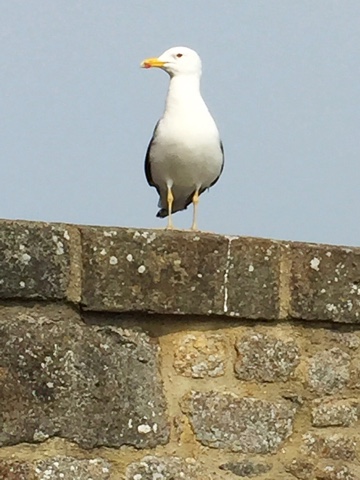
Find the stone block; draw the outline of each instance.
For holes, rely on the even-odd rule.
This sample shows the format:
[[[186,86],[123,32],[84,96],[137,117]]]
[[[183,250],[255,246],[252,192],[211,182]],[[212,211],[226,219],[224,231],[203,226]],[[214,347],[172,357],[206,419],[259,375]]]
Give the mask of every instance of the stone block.
[[[314,480],[314,474],[315,466],[314,462],[304,458],[299,458],[297,459],[293,459],[292,461],[285,465],[285,470],[290,473],[294,477],[299,480]]]
[[[184,376],[195,378],[202,378],[223,376],[225,372],[226,352],[226,342],[223,336],[218,334],[210,334],[202,332],[184,335],[177,343],[174,349],[174,367],[177,373]]]
[[[36,480],[102,480],[110,480],[111,465],[108,462],[100,458],[84,459],[78,459],[66,456],[57,456],[42,460],[35,461]]]
[[[323,320],[348,323],[358,323],[360,319],[360,248],[347,248],[335,246],[317,245],[298,243],[289,244],[289,257],[291,261],[291,276],[290,285],[291,295],[290,316],[298,319],[317,321]]]
[[[188,416],[197,440],[205,446],[226,449],[236,452],[257,454],[275,453],[291,434],[296,408],[293,403],[283,400],[268,401],[247,397],[239,397],[232,393],[202,392],[192,392],[185,397],[183,404],[183,410]]]
[[[32,461],[0,460],[0,480],[94,480],[110,480],[111,467],[109,463],[101,458],[83,459],[79,459],[67,456],[56,456],[40,460]]]
[[[355,459],[356,455],[357,441],[355,437],[346,435],[340,433],[330,434],[320,434],[312,432],[309,432],[304,435],[303,434],[304,446],[303,450],[315,458],[327,458],[337,460],[351,461]]]
[[[39,479],[35,476],[35,472],[32,464],[24,461],[10,460],[0,459],[0,480],[37,480]]]
[[[256,477],[270,471],[272,467],[272,465],[268,463],[264,462],[260,462],[249,459],[237,462],[228,462],[220,466],[220,469],[231,472],[233,474],[238,477],[244,477],[248,478],[252,477]]]
[[[339,392],[348,385],[351,375],[351,358],[349,354],[338,348],[335,347],[329,350],[322,351],[314,355],[309,361],[308,372],[308,383],[311,389],[319,394],[331,394]]]
[[[229,258],[229,266],[226,281],[226,311],[227,315],[251,319],[258,319],[273,320],[279,318],[280,258],[280,244],[270,240],[255,238],[238,237],[230,239]]]
[[[118,447],[122,445],[131,445],[137,448],[151,448],[167,442],[169,433],[165,410],[165,401],[158,369],[158,345],[143,333],[109,326],[99,327],[58,319],[54,322],[46,316],[32,318],[30,309],[29,316],[20,318],[10,318],[0,321],[0,409],[2,416],[2,427],[0,433],[0,446],[23,443],[41,442],[50,437],[57,436],[76,442],[85,449],[100,446]]]
[[[319,467],[315,470],[316,480],[358,480],[360,477],[360,471],[359,467],[356,467],[357,473],[355,472],[353,468],[350,468],[344,465],[331,465],[327,464],[329,465],[324,465]]]
[[[254,332],[246,335],[236,341],[236,347],[238,354],[235,366],[235,371],[238,378],[244,380],[267,382],[286,381],[293,373],[300,361],[300,352],[298,347],[293,340],[284,341],[271,335],[266,335]]]
[[[0,221],[0,299],[22,299],[55,300],[65,299],[76,302],[80,301],[80,240],[78,230],[74,227],[66,225],[19,221]]]
[[[313,402],[313,407],[311,412],[312,420],[312,425],[316,427],[321,427],[338,426],[347,427],[353,425],[358,421],[359,413],[359,401],[350,399],[346,400],[342,399],[338,400],[331,399],[329,400],[317,400]]]
[[[152,480],[156,479],[161,480],[173,480],[177,479],[196,480],[211,480],[211,477],[207,476],[201,469],[198,463],[193,458],[183,458],[172,456],[165,456],[159,457],[150,455],[143,458],[139,462],[134,462],[127,467],[125,480]]]
[[[124,312],[137,311],[164,313],[197,314],[222,314],[224,306],[224,279],[227,262],[228,239],[214,234],[159,230],[144,230],[83,227],[82,232],[83,256],[83,283],[84,287],[82,302],[86,309]]]

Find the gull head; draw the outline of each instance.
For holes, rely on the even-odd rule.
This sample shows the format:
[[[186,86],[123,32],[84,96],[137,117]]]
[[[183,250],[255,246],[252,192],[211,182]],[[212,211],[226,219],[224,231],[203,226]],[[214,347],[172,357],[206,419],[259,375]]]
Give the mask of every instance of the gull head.
[[[155,67],[160,68],[167,72],[170,76],[181,75],[194,75],[201,76],[201,60],[198,54],[192,49],[185,47],[174,47],[167,50],[158,57],[146,58],[141,64],[141,68],[151,68]]]

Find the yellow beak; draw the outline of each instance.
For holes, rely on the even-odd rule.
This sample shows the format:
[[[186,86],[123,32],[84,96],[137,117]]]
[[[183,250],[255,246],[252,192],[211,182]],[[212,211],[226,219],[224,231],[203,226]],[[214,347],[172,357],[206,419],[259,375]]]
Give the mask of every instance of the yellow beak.
[[[165,62],[161,61],[157,58],[148,58],[142,61],[140,66],[143,68],[149,68],[156,67],[160,68],[164,66],[165,64]]]

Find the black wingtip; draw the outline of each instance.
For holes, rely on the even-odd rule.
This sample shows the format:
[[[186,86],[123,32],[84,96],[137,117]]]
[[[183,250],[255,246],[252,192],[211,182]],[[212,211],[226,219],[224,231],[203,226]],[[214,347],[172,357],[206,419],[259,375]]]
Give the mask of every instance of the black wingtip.
[[[160,218],[164,218],[168,216],[168,210],[164,208],[163,208],[161,209],[160,209],[157,213],[156,217]]]

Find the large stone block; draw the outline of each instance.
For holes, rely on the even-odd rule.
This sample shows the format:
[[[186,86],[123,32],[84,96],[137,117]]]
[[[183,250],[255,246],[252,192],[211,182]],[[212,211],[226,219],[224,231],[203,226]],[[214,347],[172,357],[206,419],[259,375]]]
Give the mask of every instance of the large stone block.
[[[0,460],[0,480],[110,480],[110,475],[111,467],[109,463],[101,458],[79,459],[67,456],[57,456],[40,460],[32,461]]]
[[[153,230],[149,231],[143,230],[86,227],[82,230],[83,256],[83,276],[84,286],[82,302],[85,308],[96,310],[119,311],[141,311],[163,313],[206,314],[214,313],[219,314],[223,313],[224,299],[224,281],[228,240],[218,235],[177,231]]]
[[[10,318],[0,321],[0,410],[1,414],[0,445],[9,445],[24,442],[41,442],[52,436],[59,436],[76,442],[83,447],[132,445],[138,448],[150,448],[167,442],[169,432],[165,411],[165,402],[158,370],[158,345],[143,333],[108,326],[96,327],[64,319],[53,322],[46,316],[32,318],[30,309],[29,316],[20,318]]]
[[[318,399],[313,402],[313,407],[311,412],[312,420],[312,425],[316,427],[320,427],[339,426],[346,427],[354,425],[358,421],[360,410],[360,402],[356,399]]]
[[[220,466],[220,469],[231,472],[234,476],[245,478],[256,477],[270,471],[272,467],[272,465],[268,463],[263,462],[255,461],[251,459],[246,459],[246,460],[235,462],[228,462]]]
[[[74,227],[65,225],[18,221],[0,221],[0,299],[11,299],[15,298],[53,300],[66,299],[77,302],[80,300],[80,278],[81,274],[80,247],[80,238],[78,230]]]
[[[351,356],[341,349],[335,347],[329,350],[321,351],[319,352],[309,359],[309,363],[307,371],[308,382],[309,388],[319,394],[331,394],[339,392],[349,384],[351,377]]]
[[[174,346],[174,367],[177,373],[181,375],[196,378],[218,377],[224,375],[226,362],[228,353],[226,340],[223,335],[215,334],[210,334],[202,332],[198,333],[185,334]]]
[[[228,266],[228,272],[226,280],[226,311],[227,315],[253,319],[261,319],[271,320],[279,318],[280,308],[279,299],[280,277],[280,243],[265,239],[240,237],[230,239]]]
[[[263,454],[276,452],[284,441],[291,435],[296,409],[293,403],[283,400],[270,401],[247,397],[239,397],[231,393],[203,392],[191,392],[184,400],[183,406],[184,412],[188,415],[197,439],[204,445],[214,448],[222,448],[241,453]]]
[[[182,458],[174,456],[163,456],[161,457],[148,455],[137,462],[134,462],[129,465],[126,471],[126,480],[173,480],[177,479],[196,480],[212,480],[213,477],[208,476],[194,459],[190,458]]]
[[[319,434],[311,432],[311,431],[304,435],[303,436],[304,444],[303,448],[304,452],[315,458],[329,458],[335,460],[353,461],[356,457],[357,443],[357,437],[345,435],[341,433],[327,434]]]
[[[360,249],[298,243],[288,245],[288,253],[291,265],[290,291],[291,289],[290,317],[314,321],[327,320],[348,323],[360,323]]]
[[[271,335],[266,335],[254,332],[244,336],[237,341],[236,346],[238,353],[238,357],[235,366],[235,371],[238,377],[242,380],[248,380],[266,382],[287,381],[295,370],[300,361],[300,350],[293,340],[284,341]]]

